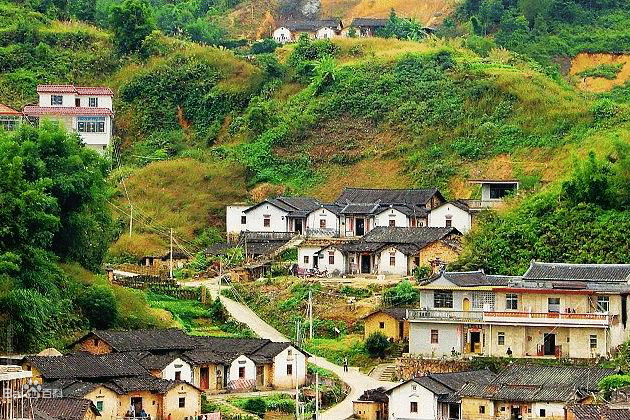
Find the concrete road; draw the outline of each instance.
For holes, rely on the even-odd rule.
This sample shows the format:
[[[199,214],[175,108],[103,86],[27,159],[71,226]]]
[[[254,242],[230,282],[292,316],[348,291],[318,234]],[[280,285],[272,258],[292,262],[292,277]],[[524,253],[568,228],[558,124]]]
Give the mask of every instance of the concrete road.
[[[340,379],[350,387],[350,391],[348,395],[343,401],[320,414],[320,420],[345,420],[353,415],[353,402],[367,389],[382,387],[388,388],[393,387],[397,383],[379,381],[362,373],[356,368],[350,368],[348,373],[343,371],[343,367],[332,363],[321,357],[314,356],[309,358],[309,362],[335,373]],[[240,322],[246,325],[259,336],[277,342],[290,341],[262,319],[248,307],[243,304],[224,296],[220,296],[221,301],[230,315]],[[207,280],[182,283],[184,285],[196,287],[202,285],[207,287],[214,300],[219,293],[219,286],[217,278]]]

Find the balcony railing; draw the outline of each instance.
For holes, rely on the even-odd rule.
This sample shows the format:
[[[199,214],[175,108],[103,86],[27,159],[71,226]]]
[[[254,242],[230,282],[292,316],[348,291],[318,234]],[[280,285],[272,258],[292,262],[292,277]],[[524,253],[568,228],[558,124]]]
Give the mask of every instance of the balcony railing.
[[[433,320],[440,321],[444,320],[469,321],[495,323],[521,323],[525,324],[554,325],[601,326],[609,326],[614,318],[614,316],[607,313],[563,313],[547,312],[543,313],[539,312],[505,311],[464,311],[444,309],[411,309],[407,311],[408,319],[412,321]]]

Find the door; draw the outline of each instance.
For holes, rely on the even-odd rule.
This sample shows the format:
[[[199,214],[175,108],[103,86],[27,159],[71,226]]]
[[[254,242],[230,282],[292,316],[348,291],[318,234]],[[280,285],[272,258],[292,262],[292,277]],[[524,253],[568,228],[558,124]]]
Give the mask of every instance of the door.
[[[480,353],[481,351],[481,333],[479,332],[470,332],[470,352],[473,353]]]
[[[75,105],[76,107],[80,107],[81,106],[80,103],[80,98],[75,98]]]
[[[131,397],[131,407],[133,407],[136,416],[139,416],[139,414],[142,410],[142,398],[140,397]]]
[[[258,387],[263,387],[264,385],[264,366],[256,366],[256,370],[257,384]]]
[[[402,340],[404,339],[404,321],[399,321],[398,328],[399,326],[399,339]]]
[[[463,301],[463,311],[468,312],[466,311],[470,311],[470,300],[468,298],[464,298]]]
[[[319,254],[314,254],[312,258],[313,258],[313,268],[318,268]]]
[[[448,407],[449,415],[449,419],[454,420],[459,420],[460,418],[460,405],[457,403],[449,403]]]
[[[201,367],[200,370],[200,388],[203,390],[209,389],[209,368],[207,367]]]
[[[300,233],[298,234],[303,234],[303,223],[302,219],[296,219],[295,222],[295,232]]]
[[[358,236],[363,236],[365,232],[365,220],[363,219],[356,219],[356,228],[355,235]]]
[[[361,273],[370,273],[370,256],[368,255],[361,255]]]
[[[551,334],[545,333],[544,336],[544,355],[555,355],[555,334]]]
[[[511,411],[511,420],[520,420],[521,418],[521,413],[520,406],[512,406]]]

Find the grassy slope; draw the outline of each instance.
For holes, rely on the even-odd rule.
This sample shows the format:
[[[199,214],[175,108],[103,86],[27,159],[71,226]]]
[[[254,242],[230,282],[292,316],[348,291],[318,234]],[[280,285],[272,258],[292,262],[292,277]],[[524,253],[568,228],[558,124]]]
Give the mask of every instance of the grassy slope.
[[[452,11],[459,2],[458,0],[432,0],[420,1],[398,0],[321,0],[322,15],[340,17],[349,25],[354,17],[365,17],[386,18],[393,8],[399,16],[413,18],[422,23],[428,25],[436,25],[446,16]]]

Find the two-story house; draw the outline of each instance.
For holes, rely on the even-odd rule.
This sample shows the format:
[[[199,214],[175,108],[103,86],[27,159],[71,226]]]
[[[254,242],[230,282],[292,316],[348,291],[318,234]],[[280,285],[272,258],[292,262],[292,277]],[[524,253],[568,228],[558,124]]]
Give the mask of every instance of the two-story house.
[[[627,319],[627,302],[630,291],[630,264],[565,264],[532,262],[526,273],[519,277],[486,275],[483,271],[469,272],[444,272],[429,281],[421,287],[420,309],[409,310],[407,316],[410,323],[410,353],[441,356],[456,354],[517,357],[590,358],[607,355],[628,338]]]
[[[33,121],[38,121],[43,118],[57,121],[64,125],[67,130],[77,132],[87,146],[100,151],[106,150],[111,142],[113,125],[113,106],[112,102],[113,92],[108,87],[85,87],[70,85],[38,85],[37,90],[39,97],[38,105],[26,106],[23,111],[24,115]]]

